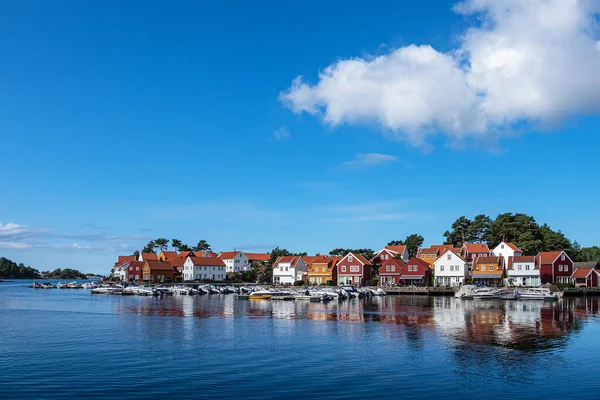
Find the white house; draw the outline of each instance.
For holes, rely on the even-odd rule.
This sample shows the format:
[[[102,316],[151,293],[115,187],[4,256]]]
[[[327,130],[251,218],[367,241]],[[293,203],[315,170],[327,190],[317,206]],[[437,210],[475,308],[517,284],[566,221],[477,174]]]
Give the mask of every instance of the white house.
[[[382,261],[397,257],[400,255],[401,260],[405,262],[409,261],[409,254],[407,249],[405,245],[391,246],[388,245],[376,253],[373,259],[379,263],[383,262]]]
[[[280,256],[275,262],[273,266],[273,284],[292,284],[296,281],[305,279],[308,274],[308,267],[301,256]]]
[[[536,265],[536,256],[510,256],[507,262],[507,280],[515,286],[524,286],[535,287],[540,286],[540,269]]]
[[[468,275],[468,262],[463,258],[452,251],[449,250],[437,258],[433,265],[434,265],[435,280],[434,281],[436,286],[459,286],[464,284]]]
[[[129,281],[128,280],[128,274],[130,261],[126,261],[126,262],[119,263],[114,266],[113,273],[112,272],[113,277],[118,279],[123,282]]]
[[[217,281],[226,279],[226,265],[222,259],[214,257],[187,257],[187,258],[183,266],[183,277],[184,281],[203,280],[212,280]]]
[[[504,257],[504,266],[505,270],[508,266],[509,257],[518,257],[523,256],[523,251],[519,248],[513,244],[509,242],[502,242],[496,246],[492,251],[492,256],[500,256]]]
[[[231,252],[221,252],[218,256],[225,264],[226,268],[226,272],[231,273],[244,271],[249,268],[250,265],[248,257],[241,251],[235,251]]]

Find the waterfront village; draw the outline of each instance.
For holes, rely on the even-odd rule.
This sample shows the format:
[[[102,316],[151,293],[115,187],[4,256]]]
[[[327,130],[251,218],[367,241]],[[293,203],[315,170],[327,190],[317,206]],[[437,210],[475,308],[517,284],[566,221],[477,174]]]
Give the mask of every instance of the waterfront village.
[[[342,256],[320,255],[284,255],[272,260],[269,253],[248,253],[241,251],[232,251],[216,253],[211,251],[176,251],[144,252],[131,256],[119,256],[114,266],[111,278],[123,282],[167,283],[172,282],[231,282],[232,275],[242,273],[257,265],[272,267],[272,282],[265,282],[275,285],[342,285],[391,287],[396,286],[429,286],[457,288],[469,284],[479,284],[489,286],[507,286],[538,287],[545,284],[572,285],[577,287],[600,288],[600,262],[574,262],[564,250],[541,252],[535,255],[524,255],[522,250],[510,242],[502,242],[491,250],[486,243],[467,243],[458,248],[447,245],[432,245],[426,248],[419,248],[414,257],[410,257],[406,245],[389,245],[376,252],[370,260],[357,252],[350,252]]]

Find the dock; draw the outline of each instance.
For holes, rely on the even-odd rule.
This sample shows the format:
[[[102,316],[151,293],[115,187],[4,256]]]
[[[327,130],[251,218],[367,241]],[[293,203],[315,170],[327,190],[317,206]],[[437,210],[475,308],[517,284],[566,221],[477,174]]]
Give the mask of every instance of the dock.
[[[411,295],[434,296],[454,296],[455,292],[455,288],[443,287],[393,287],[389,288],[384,288],[388,295]]]
[[[578,288],[574,289],[566,288],[568,289],[564,289],[563,294],[564,297],[574,297],[595,296],[600,296],[600,288]]]

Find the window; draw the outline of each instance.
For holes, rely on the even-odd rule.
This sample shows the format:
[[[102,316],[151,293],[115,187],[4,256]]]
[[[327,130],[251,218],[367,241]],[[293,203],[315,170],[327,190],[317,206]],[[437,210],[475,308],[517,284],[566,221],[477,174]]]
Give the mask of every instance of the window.
[[[322,272],[326,272],[326,268],[324,265],[322,268]]]
[[[447,257],[448,260],[451,260],[451,254],[448,254]]]
[[[440,267],[440,271],[444,271],[444,267],[442,264]]]
[[[517,268],[520,272],[522,269],[522,265],[518,265]]]
[[[346,266],[342,266],[341,268],[341,272],[346,272]]]
[[[454,266],[450,266],[450,271],[454,271]]]
[[[484,265],[482,266],[481,267],[481,271],[486,271],[486,266]]]
[[[565,254],[562,254],[561,257],[561,261],[565,261]]]
[[[501,244],[501,249],[504,249],[504,244]]]
[[[526,265],[525,268],[525,270],[529,271],[530,269],[530,265]]]
[[[568,265],[564,265],[563,268],[564,268],[564,272],[568,272],[569,270],[569,266]]]
[[[424,259],[425,257],[425,255],[423,254],[421,254],[421,258]]]
[[[390,266],[388,266],[390,265],[386,266],[386,272],[390,272]]]
[[[350,272],[359,272],[359,266],[350,266]]]
[[[348,261],[351,262],[353,261],[353,256],[351,255],[348,256]]]
[[[562,265],[558,265],[558,271],[561,272],[563,271],[563,266]]]

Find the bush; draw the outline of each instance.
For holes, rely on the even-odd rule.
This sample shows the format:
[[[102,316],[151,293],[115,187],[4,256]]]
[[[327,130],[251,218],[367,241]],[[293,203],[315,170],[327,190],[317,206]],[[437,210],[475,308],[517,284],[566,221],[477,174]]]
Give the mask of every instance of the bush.
[[[297,280],[299,281],[295,281],[293,285],[296,286],[304,286],[304,281],[302,280]]]
[[[326,283],[327,286],[335,286],[334,281],[332,280],[328,280]]]
[[[371,282],[371,285],[374,286],[378,286],[379,282],[379,278],[373,278]]]

